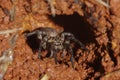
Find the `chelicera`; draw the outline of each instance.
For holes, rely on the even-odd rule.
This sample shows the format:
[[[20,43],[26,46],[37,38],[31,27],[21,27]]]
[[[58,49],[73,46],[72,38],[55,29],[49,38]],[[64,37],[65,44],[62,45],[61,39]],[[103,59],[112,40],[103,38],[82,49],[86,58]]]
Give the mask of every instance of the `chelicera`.
[[[74,65],[74,55],[72,46],[69,44],[71,44],[71,40],[72,41],[80,45],[81,49],[87,50],[87,48],[85,48],[85,46],[76,38],[75,37],[72,33],[66,32],[59,32],[52,28],[46,27],[45,28],[41,27],[41,28],[28,33],[25,33],[25,35],[28,39],[28,37],[33,35],[37,35],[37,38],[39,41],[38,57],[39,58],[41,59],[41,52],[42,50],[46,50],[50,51],[50,57],[54,57],[55,63],[56,63],[58,62],[57,57],[57,53],[67,51],[67,53],[69,53],[71,55],[70,60],[72,64],[73,67]]]

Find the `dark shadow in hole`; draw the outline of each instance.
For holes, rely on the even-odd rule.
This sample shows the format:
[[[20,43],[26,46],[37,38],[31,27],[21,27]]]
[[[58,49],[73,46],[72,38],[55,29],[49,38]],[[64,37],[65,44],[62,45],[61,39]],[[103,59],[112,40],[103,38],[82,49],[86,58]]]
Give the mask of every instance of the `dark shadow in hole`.
[[[91,73],[90,75],[93,76],[95,76],[93,75],[97,72],[100,72],[100,76],[96,77],[95,80],[99,80],[101,76],[102,75],[103,75],[105,71],[103,65],[101,65],[101,61],[102,57],[99,52],[98,50],[94,50],[96,51],[94,52],[96,56],[96,57],[93,62],[94,63],[88,63],[90,62],[87,63],[89,66],[94,68],[95,72]],[[90,77],[89,75],[88,77],[84,80],[88,80]]]
[[[26,37],[26,42],[32,50],[34,54],[35,52],[36,54],[36,50],[37,52],[39,48],[39,41],[36,34],[35,34],[33,35],[32,35],[28,37],[24,36]],[[25,34],[30,33],[28,32],[30,31],[26,31],[26,32],[23,33]]]
[[[112,50],[112,43],[109,43],[109,41],[106,47],[107,50],[112,61],[114,62],[114,66],[118,65],[117,64],[117,61],[114,55],[114,50]],[[112,31],[108,29],[107,30],[107,35],[110,42],[112,41],[111,35],[112,37]]]
[[[85,44],[93,42],[94,43],[97,41],[95,40],[93,31],[91,30],[91,26],[88,22],[87,24],[87,20],[86,22],[83,17],[79,16],[76,12],[75,14],[67,16],[68,15],[59,15],[55,17],[50,16],[49,18],[56,24],[60,25],[60,26],[64,27],[64,31],[67,32],[73,33],[76,37],[77,38],[83,43]]]
[[[109,54],[111,59],[114,63],[114,67],[115,66],[117,65],[117,61],[114,55],[114,51],[112,49],[112,44],[110,43],[107,44],[108,54]]]

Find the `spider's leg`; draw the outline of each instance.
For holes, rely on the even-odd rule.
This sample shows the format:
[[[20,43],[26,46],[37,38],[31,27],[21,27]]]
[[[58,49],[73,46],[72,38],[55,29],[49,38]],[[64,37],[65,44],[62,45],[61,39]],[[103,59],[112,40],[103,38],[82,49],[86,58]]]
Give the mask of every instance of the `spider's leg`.
[[[66,39],[71,40],[77,43],[81,46],[81,48],[87,51],[89,51],[82,42],[81,42],[77,39],[75,37],[72,33],[64,32],[60,35],[63,37],[66,37]]]
[[[35,31],[23,34],[27,37],[34,35],[38,33],[38,30]]]
[[[38,52],[38,58],[41,59],[41,53],[42,47],[40,42]]]
[[[65,47],[62,51],[62,53],[61,57],[63,58],[65,55],[66,49]]]
[[[58,62],[57,57],[57,53],[54,53],[54,57],[56,65]]]
[[[58,63],[57,56],[57,51],[55,50],[51,50],[51,55],[52,53],[56,64]]]
[[[53,56],[53,52],[51,50],[50,58],[54,57]]]
[[[67,50],[68,53],[70,53],[70,59],[73,69],[74,67],[74,55],[72,47],[70,45],[70,40],[65,40],[64,46],[64,50]],[[64,57],[64,54],[63,55]]]
[[[43,35],[47,35],[45,31],[37,30],[34,31],[29,33],[25,33],[25,36],[28,37],[33,35],[37,35],[38,40],[39,39],[43,39],[42,38]]]
[[[71,55],[70,60],[72,64],[73,69],[74,67],[74,54],[71,46],[68,47],[69,52]]]
[[[88,51],[89,51],[82,42],[81,43],[78,39],[74,38],[72,40],[79,44],[81,47],[81,49]]]
[[[54,53],[53,49],[52,51],[51,49],[50,58],[52,58],[54,54]]]

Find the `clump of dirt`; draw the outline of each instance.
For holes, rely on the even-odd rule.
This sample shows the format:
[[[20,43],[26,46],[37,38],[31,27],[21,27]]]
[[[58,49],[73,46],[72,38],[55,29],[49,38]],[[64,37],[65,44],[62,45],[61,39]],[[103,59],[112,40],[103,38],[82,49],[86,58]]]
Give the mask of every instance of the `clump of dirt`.
[[[6,61],[6,58],[2,59],[4,54],[7,49],[9,53],[13,53],[13,56],[7,56],[13,58],[12,62],[4,63],[5,64],[9,64],[9,66],[6,65],[5,68],[0,68],[0,77],[4,80],[86,80],[91,79],[89,80],[99,79],[104,80],[106,79],[115,80],[120,78],[119,74],[120,68],[120,40],[120,35],[119,37],[120,31],[120,16],[119,14],[120,6],[118,5],[120,2],[119,0],[71,0],[68,1],[66,0],[0,0],[0,57],[0,66],[3,67],[3,61]],[[42,51],[42,55],[43,59],[38,59],[38,46],[32,46],[31,48],[31,45],[27,44],[26,37],[24,36],[24,32],[28,31],[32,31],[41,27],[49,27],[54,29],[57,31],[61,31],[73,33],[77,39],[79,39],[85,46],[90,51],[82,50],[82,49],[78,47],[73,45],[74,46],[73,51],[74,49],[74,67],[76,68],[73,68],[70,60],[70,55],[66,55],[62,58],[57,52],[58,55],[59,63],[55,64],[54,58],[47,57],[47,49],[46,51]],[[34,45],[38,45],[33,38],[32,40],[31,38],[31,42],[35,42]]]

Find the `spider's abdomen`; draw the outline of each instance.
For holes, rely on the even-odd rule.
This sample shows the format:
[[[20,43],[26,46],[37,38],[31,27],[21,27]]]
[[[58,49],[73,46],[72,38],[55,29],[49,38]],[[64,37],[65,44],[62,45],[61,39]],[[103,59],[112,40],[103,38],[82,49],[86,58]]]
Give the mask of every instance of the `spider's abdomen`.
[[[59,33],[55,30],[51,28],[47,27],[45,28],[40,28],[40,31],[46,32],[46,34],[50,37],[56,37],[58,34]]]

